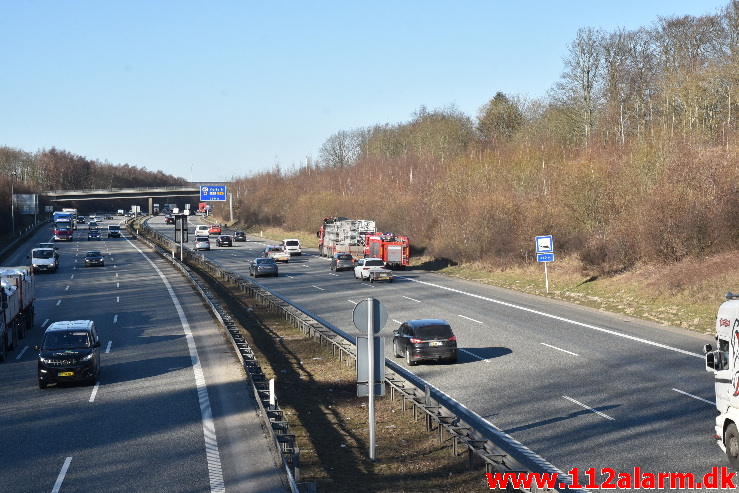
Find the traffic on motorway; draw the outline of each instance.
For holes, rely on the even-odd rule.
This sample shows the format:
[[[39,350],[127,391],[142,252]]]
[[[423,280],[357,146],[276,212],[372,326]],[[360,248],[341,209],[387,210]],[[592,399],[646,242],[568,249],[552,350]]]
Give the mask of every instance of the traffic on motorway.
[[[53,242],[52,226],[43,227],[3,263],[0,272],[16,283],[14,291],[4,285],[5,292],[28,295],[33,287],[32,305],[17,296],[22,325],[13,320],[11,342],[0,365],[0,398],[4,452],[0,474],[0,491],[31,493],[42,491],[150,491],[167,492],[237,490],[287,492],[284,474],[274,461],[249,395],[236,389],[245,384],[238,360],[230,353],[217,349],[224,340],[218,326],[190,285],[174,273],[171,264],[140,248],[119,226],[120,219],[99,218],[97,228],[113,233],[91,241],[86,226],[71,230],[71,238]],[[34,268],[35,261],[48,261],[53,268]],[[36,257],[30,254],[39,247],[50,254]]]
[[[339,271],[335,259],[320,256],[318,251],[302,247],[302,255],[279,266],[279,276],[254,278],[256,282],[350,334],[358,334],[352,323],[352,307],[369,296],[380,300],[388,309],[390,319],[380,335],[385,335],[386,354],[397,356],[396,361],[529,448],[531,452],[561,471],[610,468],[617,471],[681,471],[701,475],[729,463],[721,451],[710,439],[715,413],[713,377],[704,370],[702,347],[711,337],[519,293],[415,270],[393,271],[394,284],[360,282],[354,269]],[[422,319],[442,319],[452,328],[457,348],[456,364],[441,364],[436,361],[405,361],[404,351],[393,346],[393,332],[399,330],[404,322]],[[281,242],[247,235],[246,240],[200,253],[248,278],[254,259],[262,258],[265,250]],[[173,237],[173,227],[154,217],[147,223],[161,233]]]

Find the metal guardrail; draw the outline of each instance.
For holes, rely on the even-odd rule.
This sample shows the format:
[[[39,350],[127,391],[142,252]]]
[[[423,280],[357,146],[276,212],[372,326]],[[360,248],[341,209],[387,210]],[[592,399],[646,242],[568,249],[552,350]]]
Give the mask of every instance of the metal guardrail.
[[[385,381],[391,388],[391,399],[400,398],[402,409],[412,406],[414,421],[424,417],[427,431],[438,430],[439,443],[443,443],[445,432],[451,439],[451,452],[455,457],[467,453],[469,467],[473,468],[480,464],[484,466],[487,473],[549,473],[558,472],[528,449],[496,427],[396,363],[386,359]],[[142,230],[144,234],[163,247],[163,253],[177,259],[182,255],[184,261],[233,286],[273,313],[278,314],[305,334],[329,350],[348,366],[356,363],[356,339],[319,317],[266,289],[254,281],[230,270],[186,247],[180,254],[180,246],[170,238],[159,233],[144,224]],[[520,489],[526,492],[553,491],[532,485],[532,489]],[[558,483],[567,483],[567,477],[561,477]],[[566,489],[570,492],[584,490]],[[558,487],[558,491],[566,491]]]

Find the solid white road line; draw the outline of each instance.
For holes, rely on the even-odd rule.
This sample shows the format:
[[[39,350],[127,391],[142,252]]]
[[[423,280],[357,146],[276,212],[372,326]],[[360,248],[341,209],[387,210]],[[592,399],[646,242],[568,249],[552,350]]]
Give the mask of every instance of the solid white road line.
[[[609,416],[586,405],[570,397],[566,396],[561,396],[564,398],[576,404],[581,407],[609,420],[615,421],[615,418]]]
[[[48,317],[42,324],[41,326],[42,328],[46,326],[46,325],[49,321]]]
[[[542,345],[561,351],[575,356],[579,356],[579,354],[565,350],[561,348],[544,343],[539,343]]]
[[[100,385],[100,382],[97,382],[93,388],[89,401],[90,403],[94,402],[94,401]]]
[[[325,291],[325,289],[314,285],[311,286],[319,290],[324,291]]]
[[[467,317],[463,315],[457,315],[460,317],[465,319],[479,324],[483,324],[483,322]]]
[[[716,402],[708,400],[692,394],[686,392],[675,388],[672,389],[672,390],[682,394],[693,398],[704,402],[708,404],[713,405],[715,406]]]
[[[704,355],[700,354],[630,335],[607,329],[593,325],[566,318],[514,304],[475,294],[440,285],[412,278],[402,277],[403,279],[438,288],[471,297],[534,314],[586,328],[609,334],[653,346],[677,352],[686,355],[703,359]]]

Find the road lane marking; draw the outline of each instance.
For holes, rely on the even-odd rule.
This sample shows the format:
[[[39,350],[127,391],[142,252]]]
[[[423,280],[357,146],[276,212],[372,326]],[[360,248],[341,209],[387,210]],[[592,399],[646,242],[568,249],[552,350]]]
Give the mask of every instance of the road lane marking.
[[[404,296],[402,297],[412,301],[419,303],[423,302],[422,301],[415,299],[412,298],[407,296]]]
[[[318,286],[313,285],[311,286],[319,290],[324,291],[326,290],[323,288],[318,287]]]
[[[171,285],[162,271],[139,247],[130,240],[126,239],[129,244],[141,254],[157,273],[165,286],[176,309],[187,343],[191,359],[195,382],[200,405],[202,427],[204,436],[207,464],[209,475],[211,493],[225,493],[225,487],[213,416],[204,375],[193,334],[183,309]]]
[[[62,300],[61,299],[57,301],[56,306],[59,306],[60,305]]]
[[[579,356],[579,354],[565,350],[561,348],[544,343],[539,343],[542,345],[561,351],[575,356]]]
[[[65,291],[67,291],[68,290],[70,286],[66,286]]]
[[[465,319],[479,324],[483,324],[483,322],[467,317],[463,315],[457,315],[460,317]]]
[[[100,382],[96,382],[96,383],[92,391],[91,396],[89,400],[90,403],[94,402],[96,395],[100,385]]]
[[[398,323],[396,324],[400,325],[403,323],[395,319],[393,319],[393,322]]]
[[[48,317],[42,324],[41,326],[42,328],[45,327],[45,326],[49,321]]]
[[[74,275],[75,274],[71,275],[71,278],[69,279],[74,279]]]
[[[609,420],[615,421],[615,418],[614,418],[594,409],[570,397],[566,396],[561,396],[564,398],[578,405],[583,408],[588,410],[596,414]]]
[[[684,395],[688,396],[693,398],[715,406],[717,404],[713,401],[711,401],[692,394],[686,392],[675,388],[672,389],[672,390]]]
[[[120,301],[120,297],[116,297],[116,301],[119,302]]]
[[[52,493],[59,493],[62,484],[72,460],[72,457],[67,457],[64,463],[55,483],[52,490]]]
[[[348,300],[349,302],[355,305],[358,305],[359,302],[356,302],[352,300]]]
[[[118,288],[120,287],[120,283],[118,281],[116,284],[117,289]]]
[[[109,341],[106,348],[105,352],[107,355],[110,351],[112,345],[112,341]]]
[[[118,317],[117,313],[116,315],[115,313],[113,323],[117,323]]]
[[[16,358],[16,360],[19,360],[23,355],[29,347],[30,346],[25,346],[21,351]]]
[[[471,351],[460,348],[459,347],[459,351],[466,353],[478,359],[487,363],[491,362],[490,361],[489,359],[486,359],[480,356],[475,354],[472,352]]]
[[[519,310],[556,320],[620,337],[645,344],[680,353],[686,355],[704,359],[704,355],[681,349],[627,334],[585,323],[533,309],[483,296],[428,282],[410,278],[397,276],[400,278],[410,281],[434,287],[471,297]]]

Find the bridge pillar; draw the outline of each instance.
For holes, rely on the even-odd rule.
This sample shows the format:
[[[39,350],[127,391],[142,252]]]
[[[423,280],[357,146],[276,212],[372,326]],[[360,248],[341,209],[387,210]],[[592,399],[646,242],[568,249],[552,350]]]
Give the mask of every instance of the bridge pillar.
[[[148,213],[149,215],[153,215],[153,197],[149,197],[148,200]]]

